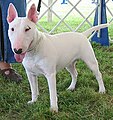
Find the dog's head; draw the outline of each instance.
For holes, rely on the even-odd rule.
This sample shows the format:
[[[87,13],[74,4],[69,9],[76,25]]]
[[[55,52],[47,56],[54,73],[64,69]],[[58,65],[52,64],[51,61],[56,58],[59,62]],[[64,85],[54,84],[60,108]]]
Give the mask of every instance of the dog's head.
[[[32,5],[29,10],[28,13],[27,17],[18,17],[18,14],[16,9],[12,3],[10,5],[9,3],[8,13],[7,20],[9,24],[9,27],[8,34],[11,44],[12,49],[15,55],[15,58],[18,62],[22,62],[25,55],[28,50],[29,50],[32,43],[34,39],[34,35],[36,30],[36,25],[35,25],[38,20],[38,15],[37,13],[35,4]]]

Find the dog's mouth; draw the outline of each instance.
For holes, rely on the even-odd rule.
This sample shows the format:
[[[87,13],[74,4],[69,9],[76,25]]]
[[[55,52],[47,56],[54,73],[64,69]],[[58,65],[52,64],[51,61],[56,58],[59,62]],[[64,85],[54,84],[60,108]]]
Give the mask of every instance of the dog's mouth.
[[[19,54],[14,54],[14,56],[16,60],[16,61],[21,63],[23,60],[25,56],[26,52],[25,53]]]
[[[26,52],[32,51],[30,50],[23,53],[19,54],[17,54],[15,52],[14,56],[17,62],[21,63],[23,60],[25,56]],[[32,40],[28,48],[30,48],[32,44],[33,40]]]

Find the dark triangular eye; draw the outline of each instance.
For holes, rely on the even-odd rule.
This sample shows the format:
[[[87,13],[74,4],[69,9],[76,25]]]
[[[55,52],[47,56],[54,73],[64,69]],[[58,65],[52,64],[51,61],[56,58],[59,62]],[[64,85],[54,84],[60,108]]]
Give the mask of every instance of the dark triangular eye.
[[[29,31],[31,29],[28,25],[25,30],[25,32]]]

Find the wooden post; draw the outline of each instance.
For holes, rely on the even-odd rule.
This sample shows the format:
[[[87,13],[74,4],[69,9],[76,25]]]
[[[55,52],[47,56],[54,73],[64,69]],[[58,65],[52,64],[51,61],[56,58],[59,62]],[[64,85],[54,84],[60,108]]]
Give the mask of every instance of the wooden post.
[[[48,22],[52,22],[52,14],[51,10],[48,10]],[[50,6],[53,1],[54,0],[48,0],[48,6]],[[52,10],[52,7],[51,8]]]

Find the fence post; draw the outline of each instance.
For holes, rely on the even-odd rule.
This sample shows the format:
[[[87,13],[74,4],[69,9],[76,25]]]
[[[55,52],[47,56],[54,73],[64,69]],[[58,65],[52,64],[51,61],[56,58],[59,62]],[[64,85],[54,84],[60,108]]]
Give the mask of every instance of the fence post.
[[[52,14],[51,10],[48,10],[48,22],[52,22]],[[53,0],[48,0],[48,7],[52,4]],[[52,9],[52,8],[51,7],[51,9]]]
[[[107,23],[106,9],[106,5],[105,0],[98,0],[99,7],[98,8],[96,11],[94,21],[94,26],[101,24]],[[108,32],[108,28],[103,28],[105,29],[102,29],[92,37],[92,41],[94,41],[101,44],[103,46],[109,46],[109,39]]]

